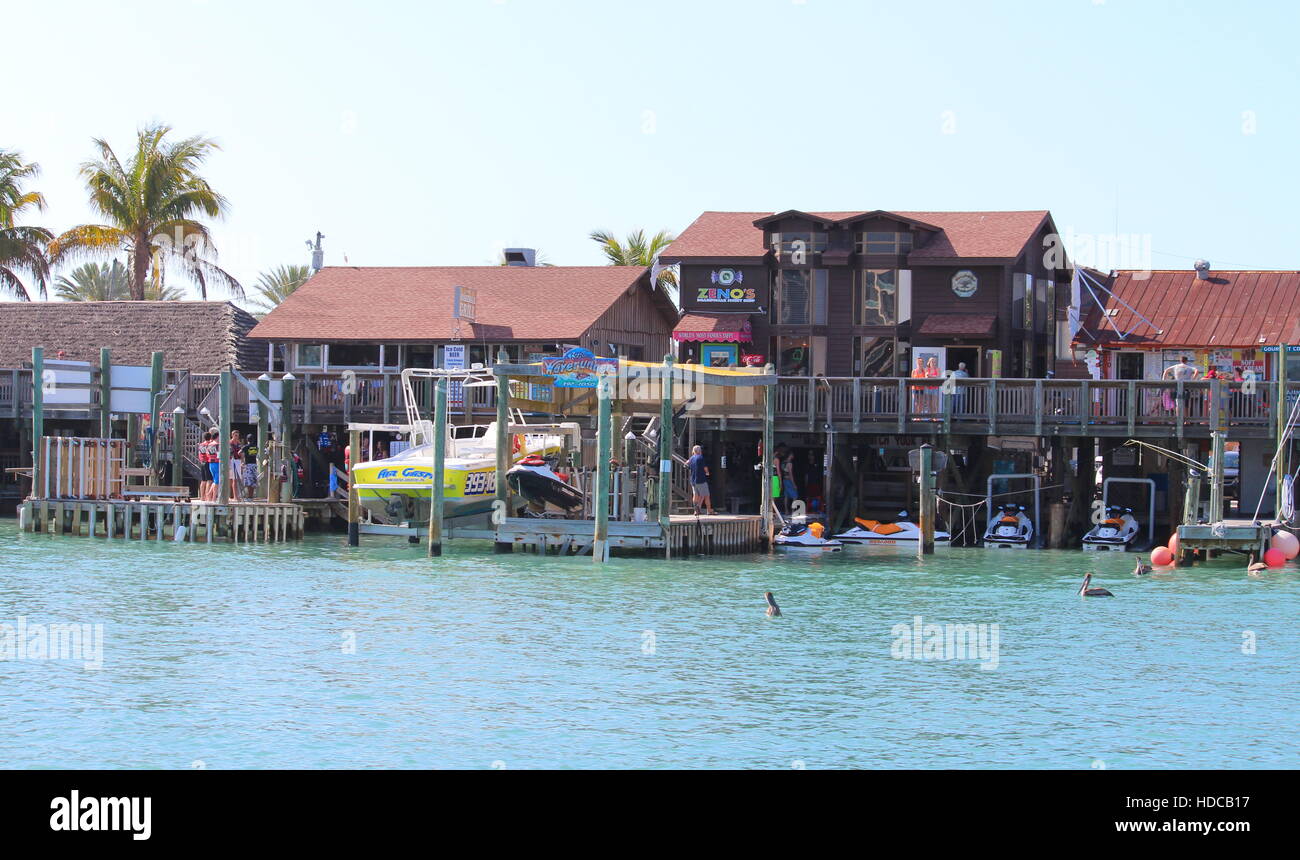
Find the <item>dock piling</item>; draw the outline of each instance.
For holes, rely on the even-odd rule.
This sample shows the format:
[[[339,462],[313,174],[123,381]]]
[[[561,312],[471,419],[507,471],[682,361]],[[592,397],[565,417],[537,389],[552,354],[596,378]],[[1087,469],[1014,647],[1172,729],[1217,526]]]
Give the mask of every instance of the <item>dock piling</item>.
[[[434,460],[430,496],[430,509],[428,525],[428,557],[438,557],[442,555],[442,545],[444,514],[443,490],[445,477],[445,460],[447,437],[447,394],[448,388],[447,377],[436,378],[434,437]]]
[[[597,474],[594,503],[595,519],[593,550],[593,561],[599,564],[607,562],[609,557],[608,536],[612,447],[611,414],[612,380],[607,376],[602,376],[597,383],[598,409],[597,434],[598,439]]]
[[[921,555],[929,555],[934,553],[934,537],[935,525],[934,521],[936,508],[933,469],[933,447],[927,443],[920,446],[920,504],[920,518],[921,538],[919,550]]]
[[[359,545],[359,494],[354,477],[355,467],[359,458],[360,448],[360,431],[352,428],[349,432],[349,443],[350,459],[348,465],[348,545],[355,547]]]

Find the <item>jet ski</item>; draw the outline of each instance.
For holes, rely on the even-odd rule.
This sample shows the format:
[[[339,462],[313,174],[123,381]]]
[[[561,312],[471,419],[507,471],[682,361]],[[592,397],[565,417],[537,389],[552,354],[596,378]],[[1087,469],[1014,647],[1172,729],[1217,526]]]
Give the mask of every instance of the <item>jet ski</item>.
[[[1131,508],[1111,506],[1107,510],[1107,519],[1093,527],[1082,539],[1084,551],[1127,551],[1139,532],[1140,527],[1134,516]]]
[[[550,467],[545,459],[538,455],[531,455],[522,459],[506,472],[506,481],[510,489],[535,506],[543,509],[548,504],[568,512],[583,506],[584,498],[579,491],[562,480]]]
[[[843,549],[840,541],[822,537],[824,527],[819,523],[808,525],[796,523],[788,523],[774,539],[774,545],[779,548],[790,550],[839,552]]]
[[[854,527],[832,537],[848,545],[915,549],[919,545],[921,538],[921,530],[919,526],[908,519],[907,511],[901,511],[894,523],[890,523],[856,517]],[[936,530],[934,534],[934,544],[936,548],[947,548],[951,546],[951,537],[948,532]]]
[[[990,520],[983,539],[983,547],[988,548],[1015,549],[1027,549],[1034,536],[1034,525],[1024,512],[1024,505],[1006,504],[996,510]]]

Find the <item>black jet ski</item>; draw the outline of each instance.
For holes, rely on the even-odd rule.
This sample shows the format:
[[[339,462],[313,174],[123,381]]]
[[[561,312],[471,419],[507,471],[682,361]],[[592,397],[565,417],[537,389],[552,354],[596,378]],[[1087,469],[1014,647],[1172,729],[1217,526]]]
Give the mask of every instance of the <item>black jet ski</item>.
[[[549,504],[567,511],[582,507],[584,502],[582,494],[557,476],[541,456],[531,455],[522,459],[506,472],[506,481],[510,489],[534,505],[543,507]]]

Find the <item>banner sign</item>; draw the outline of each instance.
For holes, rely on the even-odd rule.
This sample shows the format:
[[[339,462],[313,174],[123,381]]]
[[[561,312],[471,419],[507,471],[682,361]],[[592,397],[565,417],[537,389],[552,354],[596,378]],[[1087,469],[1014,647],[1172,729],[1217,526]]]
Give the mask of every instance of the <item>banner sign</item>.
[[[617,358],[596,357],[591,351],[580,348],[572,348],[557,358],[542,358],[543,374],[555,378],[554,386],[560,388],[594,388],[600,375],[617,374],[620,364]]]
[[[151,412],[150,393],[152,381],[152,369],[148,366],[134,366],[112,365],[110,369],[110,412],[123,414],[128,413],[147,414]]]
[[[447,370],[463,370],[466,366],[466,344],[447,344],[444,348],[444,356],[443,367]],[[456,381],[450,381],[448,388],[448,407],[459,407],[464,405],[464,392],[463,383]]]

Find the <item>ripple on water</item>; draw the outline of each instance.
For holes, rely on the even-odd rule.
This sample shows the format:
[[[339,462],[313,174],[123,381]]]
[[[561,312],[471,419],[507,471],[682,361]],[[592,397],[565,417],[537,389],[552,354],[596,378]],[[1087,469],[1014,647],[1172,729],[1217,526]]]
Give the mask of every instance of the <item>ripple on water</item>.
[[[435,562],[399,540],[369,539],[355,552],[333,535],[273,546],[186,546],[63,539],[19,534],[10,520],[0,521],[0,550],[8,562],[0,584],[0,621],[104,623],[104,666],[96,672],[67,661],[0,661],[0,687],[9,729],[0,736],[0,767],[248,767],[745,767],[1088,767],[1098,758],[1109,767],[1296,767],[1299,641],[1292,620],[1300,614],[1300,575],[1292,568],[1249,580],[1235,560],[1138,580],[1130,575],[1133,555],[955,550],[925,560],[847,552],[824,558],[618,560],[599,570],[590,560],[491,555],[483,545],[459,545]],[[894,626],[924,622],[998,624],[997,666],[985,671],[977,661],[894,660]],[[1074,594],[1086,570],[1118,597],[1085,601]],[[765,618],[761,593],[775,591],[784,617]],[[1245,633],[1255,635],[1257,653],[1242,653]]]

